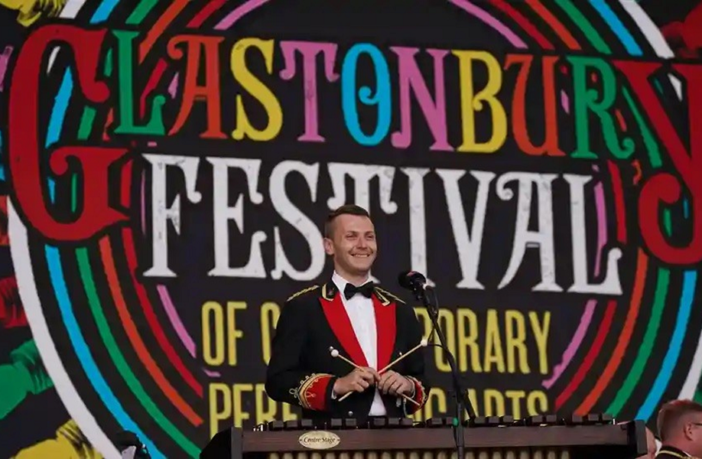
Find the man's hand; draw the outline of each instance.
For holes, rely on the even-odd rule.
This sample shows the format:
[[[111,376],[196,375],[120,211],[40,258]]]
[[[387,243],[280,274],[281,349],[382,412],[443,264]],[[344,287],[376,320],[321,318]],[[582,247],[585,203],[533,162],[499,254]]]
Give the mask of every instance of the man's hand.
[[[385,394],[396,395],[401,395],[403,394],[408,395],[411,393],[414,386],[411,381],[407,378],[391,370],[387,370],[380,378],[378,385],[379,390]]]
[[[342,396],[349,392],[363,392],[369,387],[376,384],[380,379],[376,369],[366,367],[364,368],[357,368],[345,376],[336,380],[333,389],[334,393],[338,396]]]

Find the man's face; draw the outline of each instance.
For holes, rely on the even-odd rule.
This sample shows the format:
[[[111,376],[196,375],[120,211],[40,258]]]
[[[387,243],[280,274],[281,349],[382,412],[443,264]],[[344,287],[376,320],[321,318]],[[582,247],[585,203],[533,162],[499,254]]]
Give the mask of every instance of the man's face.
[[[688,439],[692,445],[688,448],[690,451],[685,450],[690,454],[697,457],[702,456],[702,414],[696,413],[689,416],[685,426]]]
[[[377,246],[373,222],[368,217],[344,214],[337,217],[333,222],[331,239],[325,238],[324,242],[326,254],[333,256],[335,264],[339,270],[355,276],[364,276],[369,272],[377,254]]]

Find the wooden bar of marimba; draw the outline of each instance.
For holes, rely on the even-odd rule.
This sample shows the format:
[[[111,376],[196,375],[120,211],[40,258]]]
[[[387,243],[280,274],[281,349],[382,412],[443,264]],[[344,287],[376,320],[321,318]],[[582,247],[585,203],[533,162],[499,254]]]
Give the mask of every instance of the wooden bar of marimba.
[[[251,431],[232,428],[216,434],[200,455],[200,459],[456,459],[453,418],[439,418],[417,423],[409,419],[374,418],[365,425],[357,425],[354,419],[335,419],[316,427],[310,420],[266,423]],[[550,415],[532,417],[514,422],[510,417],[475,418],[464,425],[465,459],[634,459],[646,453],[646,435],[644,422],[638,421],[614,424],[610,416],[602,415],[573,416],[567,419]]]

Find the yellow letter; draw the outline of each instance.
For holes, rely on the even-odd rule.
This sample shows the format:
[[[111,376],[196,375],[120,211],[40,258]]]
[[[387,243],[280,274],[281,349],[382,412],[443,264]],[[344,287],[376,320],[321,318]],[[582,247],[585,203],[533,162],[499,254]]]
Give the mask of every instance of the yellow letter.
[[[446,339],[448,348],[453,355],[456,355],[456,327],[452,311],[442,308],[439,311],[438,321],[444,332]],[[450,373],[450,366],[444,355],[444,351],[439,347],[434,347],[435,359],[436,366],[438,371]],[[419,320],[424,324],[424,336],[427,336],[432,327],[431,321],[427,311],[423,308],[415,308],[415,312]],[[439,342],[438,336],[435,331],[433,338],[435,342]]]
[[[218,421],[231,418],[232,414],[232,400],[230,388],[228,385],[221,383],[211,383],[209,386],[209,399],[210,439],[221,430],[218,425]],[[220,409],[217,399],[218,393],[222,395],[222,405]]]
[[[276,303],[270,302],[265,302],[261,308],[261,317],[260,321],[261,325],[262,353],[263,360],[266,365],[269,363],[271,351],[271,338],[272,332],[275,328],[280,314],[280,308]]]
[[[530,374],[530,369],[528,363],[528,355],[527,348],[525,344],[526,334],[526,327],[524,317],[521,312],[513,310],[509,310],[505,311],[506,331],[507,368],[509,373],[516,373],[516,362],[519,362],[520,371],[525,374]],[[518,353],[518,358],[515,357]]]
[[[453,50],[453,54],[459,58],[459,76],[461,84],[460,96],[461,100],[463,143],[458,149],[459,152],[493,153],[503,145],[507,136],[507,120],[505,110],[503,106],[496,96],[501,88],[502,80],[502,69],[496,58],[487,51],[465,51]],[[484,143],[478,143],[476,139],[475,111],[481,111],[485,102],[491,107],[491,122],[487,124],[493,128],[492,137]],[[473,78],[473,59],[484,63],[488,71],[488,82],[485,88],[476,94],[474,93]]]
[[[481,408],[479,404],[478,405],[478,400],[477,393],[475,389],[468,389],[467,392],[468,393],[468,397],[475,411],[476,416],[480,416],[480,412]],[[464,419],[464,420],[468,420],[469,415],[465,412]]]
[[[202,330],[202,340],[203,358],[207,365],[214,366],[220,366],[224,361],[225,357],[224,324],[224,314],[222,306],[218,303],[213,301],[209,301],[204,304],[201,312]],[[212,333],[214,333],[214,337],[211,337]]]
[[[497,311],[492,309],[487,312],[485,351],[485,371],[487,372],[491,371],[492,364],[495,364],[498,372],[503,373],[505,372],[505,364],[497,317]]]
[[[476,314],[472,310],[460,307],[457,311],[458,349],[459,361],[458,365],[462,373],[468,370],[468,363],[467,348],[470,347],[470,358],[471,368],[473,372],[478,373],[482,372],[482,368],[478,345],[476,342],[478,331],[478,322]]]
[[[296,413],[292,411],[292,405],[291,405],[287,403],[283,403],[283,416],[282,421],[297,420],[298,418],[297,414]]]
[[[453,355],[456,355],[456,344],[455,331],[456,329],[454,317],[452,311],[442,308],[439,310],[438,323],[444,332],[447,343],[446,343],[449,350]],[[440,371],[449,373],[451,369],[447,359],[445,358],[444,351],[439,347],[435,347],[435,356],[437,369]],[[435,339],[438,343],[438,341],[438,335]]]
[[[248,307],[245,302],[235,302],[231,301],[227,303],[228,311],[228,336],[229,358],[229,363],[232,367],[237,365],[237,349],[235,341],[243,337],[243,331],[236,329],[236,323],[235,314],[237,310],[244,310]]]
[[[414,310],[416,315],[418,319],[422,324],[424,330],[421,336],[425,336],[429,340],[431,339],[428,335],[432,328],[432,324],[427,311],[426,308],[420,307],[415,307]]]
[[[451,311],[443,308],[439,310],[439,316],[438,321],[444,332],[447,342],[447,346],[451,353],[455,355],[455,349],[456,345],[455,338],[455,325],[454,318]],[[437,370],[443,372],[450,372],[450,366],[444,355],[444,351],[439,347],[434,347],[435,359]],[[428,335],[432,328],[432,324],[427,311],[423,308],[414,308],[418,318],[424,325],[424,336]],[[435,342],[439,341],[438,336],[435,331],[433,338]]]
[[[539,356],[540,373],[544,375],[548,374],[548,359],[547,346],[550,327],[550,312],[546,311],[544,316],[543,325],[539,321],[538,312],[530,312],[529,314],[530,322],[532,327],[535,340],[537,345]]]
[[[263,40],[252,38],[246,38],[235,43],[231,52],[231,69],[234,77],[242,87],[261,103],[268,115],[268,125],[262,130],[255,128],[250,122],[244,107],[242,95],[236,95],[236,102],[237,107],[236,116],[236,128],[232,134],[234,139],[241,140],[245,137],[258,141],[270,141],[278,135],[282,127],[283,117],[280,103],[273,93],[264,83],[251,73],[246,64],[245,54],[249,47],[258,48],[263,56],[268,74],[272,73],[274,40]]]
[[[507,390],[504,395],[512,401],[512,411],[511,415],[516,419],[521,419],[521,400],[526,397],[525,391],[521,390]]]
[[[530,416],[538,415],[547,412],[548,408],[548,400],[547,396],[544,392],[540,391],[533,391],[535,392],[530,392],[527,398],[527,415]],[[536,406],[538,401],[539,408]]]
[[[435,416],[434,409],[434,403],[436,403],[437,411],[438,411],[437,415],[444,414],[447,412],[447,399],[446,394],[444,390],[440,388],[432,388],[429,394],[426,402],[424,408],[424,419],[429,419]]]
[[[492,389],[486,389],[484,394],[485,402],[485,416],[505,416],[505,401],[503,396],[498,390]]]
[[[267,396],[264,384],[256,384],[255,388],[256,422],[257,425],[263,423],[274,421],[277,413],[277,404]]]
[[[254,388],[252,384],[233,384],[233,390],[232,403],[233,409],[234,427],[241,428],[244,420],[250,419],[250,415],[248,411],[245,410],[245,405],[242,394],[244,392],[252,392]]]

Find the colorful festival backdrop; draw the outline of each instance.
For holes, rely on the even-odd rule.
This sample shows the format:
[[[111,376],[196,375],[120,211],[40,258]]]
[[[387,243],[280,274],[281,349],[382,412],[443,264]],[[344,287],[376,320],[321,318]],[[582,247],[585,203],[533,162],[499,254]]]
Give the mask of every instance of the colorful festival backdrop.
[[[117,457],[116,435],[126,429],[139,435],[154,458],[195,457],[214,433],[233,424],[247,428],[274,419],[295,419],[296,408],[267,399],[263,384],[272,333],[287,296],[330,277],[331,266],[322,249],[322,221],[331,208],[354,202],[370,210],[378,231],[379,257],[371,275],[388,289],[412,302],[397,284],[397,273],[411,268],[425,274],[438,290],[442,325],[472,400],[480,415],[609,412],[619,420],[644,419],[654,429],[656,408],[671,398],[702,399],[702,312],[698,291],[702,249],[702,81],[702,4],[695,0],[458,0],[374,1],[0,0],[0,133],[2,209],[0,245],[0,457],[39,458]],[[426,357],[434,388],[419,420],[451,411],[449,368],[443,355],[429,347]],[[428,334],[429,316],[417,303],[416,313]]]

